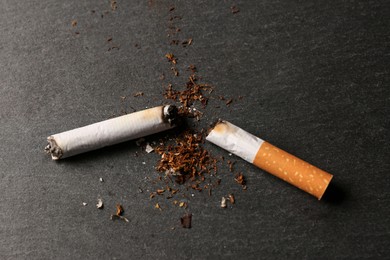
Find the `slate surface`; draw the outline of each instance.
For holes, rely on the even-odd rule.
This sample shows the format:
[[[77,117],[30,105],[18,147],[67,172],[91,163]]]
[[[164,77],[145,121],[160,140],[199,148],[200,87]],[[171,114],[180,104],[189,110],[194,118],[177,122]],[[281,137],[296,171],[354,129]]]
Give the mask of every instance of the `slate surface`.
[[[117,1],[117,10],[111,11],[110,1],[21,1],[1,0],[0,8],[0,259],[213,259],[217,258],[248,259],[388,258],[390,253],[389,111],[390,91],[389,85],[390,5],[388,1],[160,1]],[[219,117],[228,120],[286,150],[335,175],[333,185],[322,201],[316,199],[209,144],[204,145],[213,153],[236,161],[235,172],[242,171],[247,178],[248,189],[245,193],[234,181],[234,174],[223,168],[219,174],[222,182],[210,198],[205,191],[188,198],[189,208],[185,210],[173,206],[161,197],[151,200],[147,191],[155,187],[147,178],[158,178],[154,168],[158,157],[154,154],[146,154],[133,141],[54,163],[42,152],[46,136],[129,112],[170,102],[162,97],[163,87],[172,82],[177,87],[184,85],[189,74],[185,67],[195,64],[203,82],[213,85],[215,90],[203,117],[194,127],[203,129]],[[130,222],[113,222],[108,220],[117,203],[121,203]],[[178,58],[179,77],[174,77],[164,55],[172,51]],[[230,192],[235,194],[237,203],[227,209],[219,208],[220,198]],[[186,212],[193,212],[193,228],[181,229],[179,219]],[[193,37],[193,45],[185,47],[170,45],[172,39],[184,40]],[[234,99],[229,107],[217,98],[218,94]],[[105,209],[97,210],[95,206],[98,196],[105,201]],[[145,92],[144,96],[135,98],[131,95],[138,91]],[[163,211],[153,208],[156,202],[162,203]],[[174,31],[170,25],[180,28],[180,32],[168,37]],[[241,10],[235,14],[230,11],[234,4]],[[77,27],[71,27],[71,20],[77,20]],[[149,141],[158,140],[157,136],[149,137]],[[171,16],[182,16],[170,21]]]

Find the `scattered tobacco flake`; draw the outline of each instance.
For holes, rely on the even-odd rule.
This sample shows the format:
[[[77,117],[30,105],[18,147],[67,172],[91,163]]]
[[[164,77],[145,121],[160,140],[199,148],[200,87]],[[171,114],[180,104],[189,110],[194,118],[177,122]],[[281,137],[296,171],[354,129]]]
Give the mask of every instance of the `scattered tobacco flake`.
[[[240,11],[238,7],[234,5],[235,6],[231,6],[231,13],[235,14],[239,12]]]
[[[235,177],[235,181],[239,184],[241,185],[245,185],[245,178],[243,174],[242,173],[238,173]]]
[[[115,11],[117,8],[117,1],[115,0],[111,0],[111,7],[112,11]]]
[[[78,35],[81,33],[77,31],[76,30],[75,34]]]
[[[177,64],[177,58],[175,57],[174,56],[172,53],[167,53],[165,56],[168,60],[170,62],[173,64]]]
[[[98,199],[98,201],[96,205],[96,206],[98,209],[102,209],[104,206],[102,199]]]
[[[227,201],[225,197],[222,197],[221,202],[221,206],[220,204],[221,208],[226,208],[227,206]]]
[[[169,12],[171,12],[175,10],[175,8],[176,7],[172,6],[169,8]]]
[[[185,214],[182,218],[181,216],[181,224],[183,228],[191,228],[192,216],[192,215],[190,212],[189,214]]]
[[[106,50],[109,51],[116,49],[119,50],[120,49],[119,46],[113,46],[109,48]]]
[[[231,204],[235,204],[235,198],[233,194],[229,194],[228,197]]]
[[[76,27],[78,23],[77,20],[72,20],[71,22],[71,26],[74,27]]]
[[[189,71],[190,69],[192,73],[194,73],[198,70],[196,70],[196,66],[192,64],[188,67]]]
[[[140,91],[138,92],[137,92],[132,96],[136,97],[139,97],[144,95],[144,93]]]
[[[165,191],[165,189],[157,189],[157,191],[156,191],[158,195],[162,195]]]
[[[123,205],[117,204],[116,205],[116,215],[122,215],[124,211],[123,207],[121,206]]]
[[[233,172],[233,167],[235,163],[236,162],[233,162],[229,160],[228,159],[227,163],[229,167],[230,172]]]
[[[233,99],[230,99],[226,101],[226,105],[229,106],[233,101]]]
[[[161,205],[160,207],[159,203],[156,203],[155,206],[156,209],[162,210]]]
[[[122,206],[123,205],[117,204],[116,205],[116,213],[111,215],[111,220],[115,220],[118,219],[122,220],[126,222],[129,222],[129,220],[123,216],[122,216],[124,212],[124,210]]]
[[[180,75],[179,74],[178,70],[174,67],[171,68],[171,69],[176,77]]]
[[[111,42],[112,41],[112,37],[108,37],[107,40],[107,42]]]
[[[180,202],[179,205],[179,207],[183,208],[187,208],[188,206],[189,205],[185,202]]]
[[[181,42],[179,40],[171,40],[170,45],[177,45]]]
[[[182,42],[183,47],[186,47],[187,45],[191,45],[193,40],[191,39],[193,38],[189,38],[189,39]]]

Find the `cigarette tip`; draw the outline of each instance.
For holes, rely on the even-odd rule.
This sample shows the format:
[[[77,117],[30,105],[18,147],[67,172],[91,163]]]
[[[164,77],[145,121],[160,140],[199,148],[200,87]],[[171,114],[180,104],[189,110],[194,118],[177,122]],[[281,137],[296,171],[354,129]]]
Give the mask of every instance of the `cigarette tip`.
[[[163,114],[164,120],[165,120],[171,125],[173,125],[177,123],[178,117],[178,110],[176,106],[174,105],[165,105],[163,109]]]

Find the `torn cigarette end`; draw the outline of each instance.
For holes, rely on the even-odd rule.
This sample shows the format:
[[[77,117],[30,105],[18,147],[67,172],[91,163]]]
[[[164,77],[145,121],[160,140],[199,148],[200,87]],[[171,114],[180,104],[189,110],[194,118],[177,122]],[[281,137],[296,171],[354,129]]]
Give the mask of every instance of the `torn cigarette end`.
[[[50,154],[53,160],[57,160],[104,147],[135,139],[167,130],[176,126],[178,118],[177,108],[171,104],[166,106],[160,106],[129,114],[75,129],[50,136],[47,138],[48,144],[45,148],[45,151]]]
[[[221,147],[281,179],[301,189],[314,196],[320,200],[328,186],[333,176],[330,174],[292,155],[253,135],[226,121],[219,121],[209,133],[205,139]]]

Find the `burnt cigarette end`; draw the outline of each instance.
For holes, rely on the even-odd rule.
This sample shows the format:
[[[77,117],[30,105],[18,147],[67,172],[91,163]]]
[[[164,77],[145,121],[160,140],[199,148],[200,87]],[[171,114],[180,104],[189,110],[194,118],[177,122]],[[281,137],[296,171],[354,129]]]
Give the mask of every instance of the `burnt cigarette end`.
[[[220,124],[224,124],[227,122],[221,119],[219,119],[214,122],[210,124],[210,128],[208,129],[207,134],[210,134],[211,130],[212,132],[216,126]]]
[[[163,115],[164,121],[168,122],[171,126],[177,124],[178,120],[178,110],[176,106],[172,105],[168,105],[164,107],[163,111]]]
[[[47,138],[48,143],[44,150],[48,154],[50,154],[53,160],[57,160],[61,158],[63,154],[62,150],[57,144],[54,139],[51,136]]]

